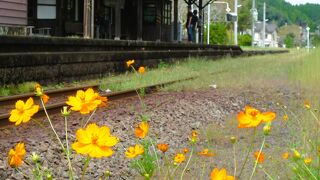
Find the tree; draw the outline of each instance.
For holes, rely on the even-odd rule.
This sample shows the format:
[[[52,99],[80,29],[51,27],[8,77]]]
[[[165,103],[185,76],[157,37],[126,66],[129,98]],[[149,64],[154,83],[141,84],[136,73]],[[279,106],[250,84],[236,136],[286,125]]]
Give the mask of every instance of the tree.
[[[290,34],[287,34],[284,40],[284,44],[285,44],[287,48],[291,48],[294,47],[294,41],[295,35],[292,33],[288,33]]]
[[[230,41],[230,37],[228,36],[227,25],[224,23],[212,23],[210,26],[210,36],[209,40],[210,44],[219,45],[224,45],[229,43]],[[207,33],[205,33],[205,40],[207,37]]]

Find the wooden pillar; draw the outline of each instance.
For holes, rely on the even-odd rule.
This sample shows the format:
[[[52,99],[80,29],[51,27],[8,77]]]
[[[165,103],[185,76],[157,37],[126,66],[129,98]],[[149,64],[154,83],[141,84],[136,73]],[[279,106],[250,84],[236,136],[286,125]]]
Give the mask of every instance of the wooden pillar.
[[[198,31],[199,39],[199,43],[202,44],[203,40],[203,35],[202,30],[203,26],[202,28],[203,22],[203,1],[201,0],[199,0],[199,7],[198,18],[199,16],[198,23],[198,27],[199,25]]]
[[[174,32],[174,40],[177,41],[178,39],[178,0],[174,0],[174,20],[173,24],[174,23],[173,27],[174,29],[173,34]]]
[[[86,38],[90,38],[90,10],[89,3],[90,5],[90,0],[84,0],[84,6],[83,21],[83,37]]]
[[[121,8],[120,1],[118,1],[115,8],[115,38],[113,39],[117,40],[120,40],[121,34]]]
[[[142,23],[143,17],[143,5],[142,0],[137,0],[137,40],[142,40],[143,22]]]

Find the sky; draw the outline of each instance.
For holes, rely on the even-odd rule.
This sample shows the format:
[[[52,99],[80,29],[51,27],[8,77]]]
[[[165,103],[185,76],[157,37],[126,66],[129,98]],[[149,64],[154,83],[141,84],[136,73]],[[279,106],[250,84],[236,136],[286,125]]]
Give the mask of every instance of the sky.
[[[284,0],[294,5],[299,4],[311,3],[315,3],[320,4],[320,0]]]

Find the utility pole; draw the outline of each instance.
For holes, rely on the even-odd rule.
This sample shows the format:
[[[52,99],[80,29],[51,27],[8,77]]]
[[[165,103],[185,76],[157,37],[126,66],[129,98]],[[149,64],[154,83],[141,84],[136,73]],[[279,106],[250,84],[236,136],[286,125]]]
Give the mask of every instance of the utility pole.
[[[265,43],[266,29],[266,4],[264,1],[263,16],[263,25],[262,40],[262,47],[265,47]]]
[[[91,0],[91,37],[93,40],[94,36],[94,0]]]
[[[211,9],[211,4],[209,4],[208,7],[207,18],[208,16],[207,23],[207,44],[210,44],[210,23]]]
[[[234,12],[237,17],[236,21],[234,21],[234,45],[238,45],[238,0],[234,0]]]
[[[308,25],[306,29],[307,31],[307,50],[309,53],[310,49],[310,28]]]
[[[251,34],[252,32],[251,36],[252,34],[252,47],[254,47],[254,38],[255,24],[256,19],[258,14],[257,15],[257,11],[255,5],[255,0],[252,0],[252,7],[251,11],[252,17],[252,29]]]

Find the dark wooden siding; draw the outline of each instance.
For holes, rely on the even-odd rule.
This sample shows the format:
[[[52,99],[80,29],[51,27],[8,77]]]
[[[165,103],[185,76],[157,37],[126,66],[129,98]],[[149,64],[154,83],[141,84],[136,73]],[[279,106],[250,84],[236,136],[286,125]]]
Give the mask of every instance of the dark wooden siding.
[[[27,25],[27,0],[0,0],[0,25]]]

